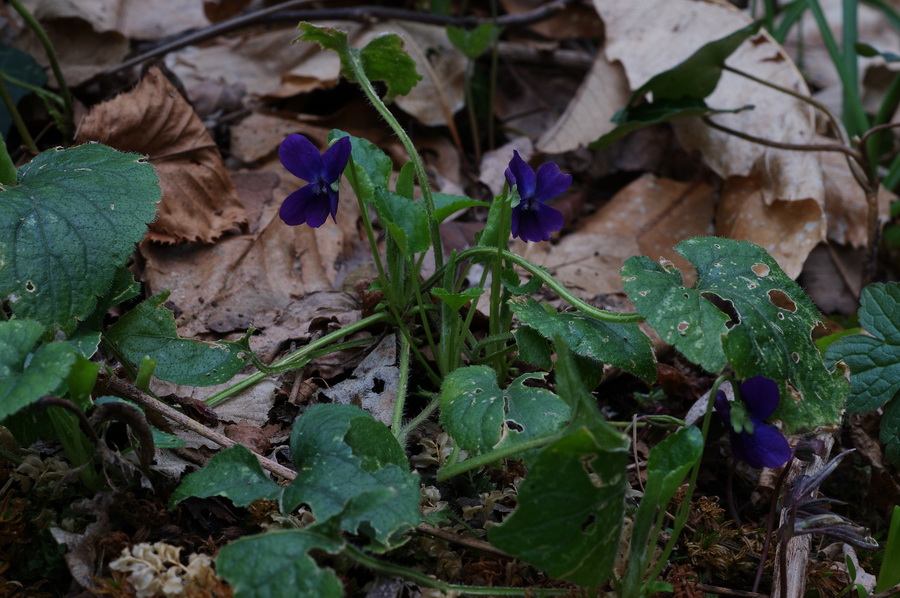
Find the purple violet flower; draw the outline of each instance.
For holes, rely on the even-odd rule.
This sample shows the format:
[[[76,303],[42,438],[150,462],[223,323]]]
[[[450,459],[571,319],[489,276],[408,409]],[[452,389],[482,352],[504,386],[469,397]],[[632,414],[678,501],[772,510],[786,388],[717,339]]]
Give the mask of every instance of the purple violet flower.
[[[560,230],[564,224],[563,215],[557,210],[544,203],[559,195],[571,185],[572,175],[563,174],[555,163],[548,162],[539,167],[537,174],[514,150],[514,155],[505,172],[505,176],[510,187],[516,186],[521,200],[511,211],[511,230],[513,237],[518,237],[527,242],[549,241],[551,233]]]
[[[754,468],[776,468],[785,464],[791,456],[791,449],[786,439],[776,428],[763,422],[776,410],[780,399],[778,386],[773,380],[760,376],[754,376],[739,385],[740,401],[729,402],[723,390],[718,392],[715,401],[715,409],[729,429],[732,450],[735,457],[744,461]]]
[[[330,214],[334,221],[339,198],[334,186],[341,176],[349,160],[351,145],[349,138],[345,137],[338,140],[322,155],[312,142],[300,134],[291,134],[279,145],[279,157],[284,167],[292,174],[306,181],[307,185],[291,193],[284,201],[280,210],[280,217],[287,225],[297,225],[305,223],[314,228],[320,227]]]

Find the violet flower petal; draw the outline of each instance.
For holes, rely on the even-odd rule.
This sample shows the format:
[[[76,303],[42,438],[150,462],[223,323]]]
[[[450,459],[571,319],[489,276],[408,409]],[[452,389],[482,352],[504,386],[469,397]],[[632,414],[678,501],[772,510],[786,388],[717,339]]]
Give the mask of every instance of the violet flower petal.
[[[763,421],[769,417],[778,407],[780,396],[778,387],[774,380],[761,376],[753,376],[739,385],[742,400],[747,406],[753,420]]]
[[[572,180],[572,175],[562,173],[557,165],[553,162],[548,162],[539,167],[536,176],[536,180],[535,199],[542,202],[549,200],[559,195],[571,186]]]
[[[548,241],[552,232],[560,230],[564,224],[564,219],[561,213],[554,208],[539,202],[531,202],[530,208],[526,202],[522,202],[512,210],[511,219],[511,231],[513,236],[528,242]]]
[[[505,176],[510,186],[517,186],[520,198],[524,201],[534,197],[535,183],[535,173],[527,163],[521,158],[515,149],[514,154],[505,173]]]
[[[316,146],[304,136],[295,133],[290,135],[280,144],[278,152],[281,163],[293,175],[309,183],[322,179],[325,169],[323,158]]]
[[[330,185],[339,179],[348,163],[351,151],[351,143],[349,137],[343,137],[330,146],[322,156],[322,160],[324,164],[323,180]]]
[[[296,191],[292,192],[285,200],[280,209],[279,215],[285,223],[292,226],[306,223],[310,226],[316,227],[321,225],[329,215],[330,203],[328,195],[321,193],[320,187],[316,184],[309,184]]]
[[[754,430],[753,434],[731,432],[732,447],[735,457],[744,461],[753,468],[760,468],[765,467],[776,468],[785,464],[791,456],[791,450],[789,444],[780,431],[768,424],[754,421]]]

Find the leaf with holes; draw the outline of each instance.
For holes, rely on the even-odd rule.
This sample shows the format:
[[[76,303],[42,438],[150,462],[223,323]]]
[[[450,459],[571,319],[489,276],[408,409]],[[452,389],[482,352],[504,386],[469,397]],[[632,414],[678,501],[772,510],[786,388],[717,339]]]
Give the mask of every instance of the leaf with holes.
[[[369,537],[371,544],[366,548],[378,551],[401,544],[403,534],[419,523],[421,517],[418,506],[421,499],[418,476],[410,472],[403,450],[387,428],[365,411],[350,405],[327,404],[313,406],[294,424],[291,436],[291,455],[298,472],[296,479],[283,491],[282,512],[290,512],[302,503],[308,504],[317,520],[322,523],[340,514],[340,528],[344,531]]]
[[[545,374],[524,374],[516,379],[506,390],[501,390],[498,385],[495,370],[486,366],[471,366],[455,370],[446,377],[441,387],[440,402],[440,421],[460,447],[474,454],[482,454],[503,446],[509,446],[539,436],[553,433],[561,429],[569,418],[570,410],[565,401],[546,389],[525,386],[525,380],[542,380]]]
[[[650,340],[636,324],[604,322],[578,313],[548,311],[533,299],[529,297],[522,299],[513,299],[508,303],[521,323],[534,329],[548,339],[556,336],[568,345],[575,354],[588,358],[596,362],[609,364],[623,369],[651,382],[656,378],[656,361]]]
[[[235,593],[235,598],[295,598],[299,596],[318,596],[322,598],[340,598],[344,593],[342,584],[331,569],[321,568],[309,554],[309,550],[320,549],[333,554],[341,550],[342,542],[318,534],[312,529],[298,530],[281,530],[253,536],[244,537],[223,547],[216,558],[216,574],[229,582]]]
[[[489,540],[502,550],[544,570],[553,577],[565,579],[584,586],[599,586],[608,579],[619,544],[627,487],[626,468],[628,457],[628,439],[603,422],[593,428],[581,427],[541,450],[527,477],[519,488],[517,509],[500,525],[489,529]]]
[[[158,361],[153,374],[161,379],[183,385],[208,386],[226,382],[242,369],[245,362],[239,355],[243,350],[235,344],[229,343],[214,344],[178,337],[173,313],[162,305],[170,293],[165,292],[144,301],[125,315],[107,331],[106,337],[132,364],[140,364],[145,355]]]
[[[152,166],[137,155],[122,153],[102,145],[93,143],[72,148],[47,150],[19,169],[17,186],[0,189],[0,297],[18,318],[39,320],[49,331],[60,329],[68,333],[93,310],[97,300],[111,285],[118,266],[123,265],[147,230],[147,223],[153,220],[161,192]]]
[[[859,325],[869,334],[857,334],[840,338],[829,346],[824,355],[832,362],[842,360],[850,369],[850,392],[847,403],[847,410],[858,413],[872,411],[886,405],[881,422],[881,440],[886,443],[886,452],[893,463],[900,464],[900,412],[900,328],[897,321],[897,315],[900,311],[900,283],[875,283],[867,286],[860,296]]]
[[[810,335],[821,319],[817,308],[801,289],[762,248],[749,242],[708,237],[687,240],[675,247],[679,253],[697,267],[697,282],[690,288],[683,284],[680,272],[670,264],[663,266],[645,257],[633,257],[626,261],[622,271],[626,293],[639,311],[667,343],[672,344],[690,360],[711,372],[719,372],[730,362],[738,378],[744,379],[757,375],[773,378],[779,385],[782,399],[773,417],[783,421],[788,433],[839,423],[848,385],[839,371],[828,371]]]

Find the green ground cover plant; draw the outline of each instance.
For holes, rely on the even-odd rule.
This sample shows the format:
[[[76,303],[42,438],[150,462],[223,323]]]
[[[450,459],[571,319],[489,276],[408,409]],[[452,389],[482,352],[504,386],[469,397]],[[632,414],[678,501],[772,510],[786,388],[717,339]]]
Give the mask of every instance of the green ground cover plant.
[[[858,324],[869,333],[841,336],[821,351],[812,335],[824,318],[803,290],[763,248],[748,242],[716,237],[689,238],[675,248],[697,271],[692,285],[672,263],[637,255],[624,262],[620,274],[634,313],[602,310],[578,298],[548,271],[509,249],[511,238],[534,244],[547,241],[566,224],[554,201],[573,181],[552,160],[534,169],[515,152],[509,156],[504,190],[490,202],[433,192],[419,152],[386,103],[410,91],[420,78],[399,37],[385,34],[356,49],[342,30],[301,23],[299,36],[339,55],[344,78],[359,86],[410,156],[394,181],[392,160],[371,141],[334,129],[323,153],[305,136],[291,133],[278,148],[282,165],[304,183],[285,199],[279,212],[285,226],[319,227],[342,218],[339,185],[344,180],[354,191],[378,276],[367,290],[382,296],[371,316],[326,334],[273,363],[263,363],[247,341],[205,342],[179,337],[165,292],[137,301],[141,288],[125,265],[155,215],[161,193],[154,169],[144,158],[95,143],[44,151],[20,168],[0,154],[0,421],[21,445],[57,439],[83,485],[95,492],[151,482],[154,448],[179,444],[125,397],[112,397],[110,379],[124,379],[151,398],[150,377],[186,386],[229,385],[206,401],[215,406],[267,376],[299,369],[325,354],[372,341],[351,336],[373,325],[398,338],[400,379],[389,426],[357,406],[326,403],[310,406],[295,420],[289,436],[291,468],[275,471],[241,443],[220,451],[201,469],[184,477],[168,498],[170,509],[192,499],[218,497],[239,508],[269,502],[281,525],[230,541],[216,555],[215,572],[240,597],[342,596],[346,590],[333,564],[338,559],[427,588],[464,595],[561,595],[576,589],[633,598],[675,590],[660,576],[684,536],[713,420],[717,416],[728,432],[733,456],[754,468],[790,468],[811,460],[812,443],[788,443],[784,435],[810,435],[839,426],[845,410],[860,413],[883,409],[880,433],[890,461],[900,465],[898,283],[872,283],[863,290]],[[433,476],[438,483],[469,483],[486,468],[521,472],[512,513],[487,529],[486,542],[569,586],[540,588],[462,585],[431,577],[394,558],[421,526],[438,525],[451,513],[423,513],[422,480],[406,455],[410,437],[430,421],[445,430],[449,449]],[[659,363],[648,328],[695,366],[717,377],[694,421],[649,414],[639,425],[656,427],[660,440],[650,449],[641,492],[634,494],[628,476],[633,425],[601,412],[595,394],[604,370],[611,367],[653,384]],[[710,44],[637,90],[600,146],[638,128],[668,120],[752,109],[747,106],[718,109],[705,105],[735,48],[760,30],[756,23]],[[771,514],[766,546],[809,533],[828,534],[861,548],[878,548],[868,531],[827,510],[829,501],[809,499],[845,456],[841,454],[820,473],[789,485],[780,477],[773,498],[791,517],[779,525]],[[898,175],[900,161],[881,168],[883,119],[854,123],[841,151],[856,163],[867,194]],[[476,206],[488,214],[472,248],[444,253],[440,227],[451,215]],[[497,38],[494,29],[450,30],[451,40],[473,60]],[[488,333],[478,336],[473,325],[478,298],[489,299]],[[128,436],[112,451],[102,433],[113,423],[127,424]],[[570,304],[564,312],[534,297],[545,288]],[[892,525],[885,562],[896,561],[896,532]],[[103,316],[124,303],[130,308],[110,326]],[[467,274],[483,265],[478,285]],[[878,242],[875,231],[870,238],[870,259]]]

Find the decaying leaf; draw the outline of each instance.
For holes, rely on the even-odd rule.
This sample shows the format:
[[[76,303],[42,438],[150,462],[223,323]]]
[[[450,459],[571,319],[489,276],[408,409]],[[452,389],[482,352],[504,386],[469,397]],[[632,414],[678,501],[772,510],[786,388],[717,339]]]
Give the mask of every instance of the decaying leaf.
[[[813,153],[775,149],[741,139],[706,126],[693,118],[672,123],[677,135],[688,151],[698,152],[709,167],[725,180],[731,177],[749,177],[753,179],[752,191],[761,203],[761,209],[733,211],[727,228],[720,225],[719,234],[727,234],[723,228],[742,231],[740,238],[753,241],[772,251],[781,259],[792,256],[781,264],[792,277],[797,275],[807,254],[825,235],[824,197],[822,176],[818,161]],[[678,64],[702,45],[746,26],[748,19],[730,6],[689,0],[656,0],[638,5],[607,0],[594,0],[594,4],[604,21],[607,33],[605,52],[607,59],[621,61],[632,88],[637,89],[654,75]],[[815,119],[810,106],[792,97],[726,71],[714,93],[707,98],[707,104],[714,108],[731,109],[752,103],[756,108],[737,114],[717,115],[712,119],[725,126],[762,138],[791,143],[810,143],[814,141]],[[727,60],[729,65],[760,78],[804,94],[809,94],[803,78],[782,49],[762,33],[746,42]],[[779,231],[771,225],[784,219],[772,207],[777,202],[801,202],[804,206],[788,208],[795,220]]]
[[[396,397],[399,380],[399,370],[396,364],[396,341],[394,336],[390,335],[377,345],[373,351],[353,370],[352,377],[320,392],[335,403],[356,405],[367,411],[384,424],[389,426],[392,421],[394,401]]]
[[[91,24],[97,32],[113,31],[131,39],[156,39],[176,34],[191,29],[204,27],[210,24],[203,12],[203,5],[199,2],[186,2],[179,0],[29,0],[23,3],[28,5],[35,17],[42,21],[58,19],[79,19]],[[172,18],[176,13],[179,18]]]
[[[613,115],[627,103],[631,94],[628,83],[620,66],[608,60],[602,54],[597,56],[589,72],[563,114],[554,125],[541,135],[536,144],[539,150],[548,153],[560,153],[587,146],[591,142],[616,127],[612,120]]]
[[[129,40],[118,32],[112,31],[99,32],[92,27],[90,22],[79,19],[52,19],[43,22],[43,26],[57,53],[62,71],[67,83],[71,86],[77,85],[105,70],[121,63],[129,51]],[[49,68],[49,59],[38,37],[28,28],[23,26],[20,35],[14,44],[17,48],[30,54],[46,69],[52,85],[57,86],[54,75]]]
[[[76,135],[78,142],[99,141],[120,150],[146,154],[157,171],[163,192],[157,220],[150,226],[149,239],[169,243],[202,241],[208,243],[247,220],[236,191],[214,141],[191,107],[157,68],[152,68],[135,89],[94,107],[83,120]]]
[[[397,97],[394,102],[405,111],[427,126],[441,126],[453,122],[453,114],[464,107],[464,89],[466,73],[466,58],[450,42],[443,27],[433,26],[414,23],[403,23],[391,26],[392,30],[404,39],[405,49],[416,63],[416,69],[424,78],[406,95]]]
[[[647,254],[655,259],[663,257],[675,263],[682,269],[688,263],[672,249],[680,240],[711,234],[714,203],[714,190],[706,183],[683,183],[647,174],[623,189],[596,213],[578,221],[578,228],[570,235],[564,236],[557,245],[516,243],[515,249],[533,261],[550,269],[563,284],[587,298],[602,294],[623,291],[619,270],[624,260],[633,255]]]

